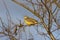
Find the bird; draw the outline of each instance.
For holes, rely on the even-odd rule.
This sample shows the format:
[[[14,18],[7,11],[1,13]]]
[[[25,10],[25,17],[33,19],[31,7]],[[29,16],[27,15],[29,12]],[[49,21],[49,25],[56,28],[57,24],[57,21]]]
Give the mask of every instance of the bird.
[[[27,17],[29,16],[24,16],[24,22],[29,26],[33,25],[38,24],[38,21],[33,18]]]

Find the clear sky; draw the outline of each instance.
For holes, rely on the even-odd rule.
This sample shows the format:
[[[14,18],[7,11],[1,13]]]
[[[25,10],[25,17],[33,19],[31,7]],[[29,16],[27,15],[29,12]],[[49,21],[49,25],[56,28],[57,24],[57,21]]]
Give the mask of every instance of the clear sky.
[[[24,20],[24,16],[28,15],[29,16],[36,19],[36,20],[40,20],[30,12],[25,9],[22,7],[16,4],[10,0],[4,0],[7,5],[9,11],[13,21],[16,23],[19,23],[18,19],[19,19],[23,22],[22,23],[24,22],[23,18]],[[7,18],[6,13],[7,11],[4,5],[2,0],[0,0],[0,18],[1,16],[3,20],[6,24],[7,23],[7,19],[6,16]],[[42,36],[38,35],[37,31],[33,28],[35,27],[30,27],[30,30],[34,38],[34,40],[44,40],[44,37],[43,39],[44,36]],[[29,28],[27,26],[26,31],[28,33],[27,37],[28,35],[29,36],[29,32],[27,31]],[[2,37],[0,40],[9,40],[7,39]],[[46,32],[45,29],[41,29],[41,28],[39,29],[44,31],[42,32]],[[47,40],[49,40],[48,37]],[[24,40],[24,39],[23,38],[23,40]],[[29,37],[28,37],[28,38],[29,38]]]

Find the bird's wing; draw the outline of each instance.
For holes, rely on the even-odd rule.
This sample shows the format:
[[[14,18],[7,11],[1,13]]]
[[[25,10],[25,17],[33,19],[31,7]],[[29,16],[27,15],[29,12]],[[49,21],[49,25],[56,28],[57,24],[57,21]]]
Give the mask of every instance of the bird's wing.
[[[26,19],[25,21],[29,23],[33,23],[34,22],[30,19]]]
[[[30,19],[26,19],[24,20],[27,25],[33,25],[35,23]]]
[[[33,23],[38,23],[38,21],[32,18],[29,19],[33,21]]]

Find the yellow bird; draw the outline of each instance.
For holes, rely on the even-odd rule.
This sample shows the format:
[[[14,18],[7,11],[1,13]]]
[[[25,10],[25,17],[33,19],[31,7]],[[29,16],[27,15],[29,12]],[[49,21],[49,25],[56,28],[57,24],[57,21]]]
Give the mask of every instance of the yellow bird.
[[[29,26],[34,25],[38,23],[37,20],[34,19],[27,16],[24,16],[24,22]]]

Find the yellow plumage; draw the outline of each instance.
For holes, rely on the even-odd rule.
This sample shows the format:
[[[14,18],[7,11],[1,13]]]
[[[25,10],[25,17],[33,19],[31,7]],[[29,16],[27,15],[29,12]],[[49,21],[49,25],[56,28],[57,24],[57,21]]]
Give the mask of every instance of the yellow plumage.
[[[37,20],[34,19],[27,16],[24,16],[24,21],[27,25],[31,26],[29,25],[34,25],[38,23]]]

